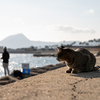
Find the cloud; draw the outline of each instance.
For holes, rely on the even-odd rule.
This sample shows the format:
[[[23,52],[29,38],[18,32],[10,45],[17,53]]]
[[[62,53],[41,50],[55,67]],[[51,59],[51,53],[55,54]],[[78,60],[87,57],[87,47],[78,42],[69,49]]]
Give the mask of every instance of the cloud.
[[[14,21],[21,21],[23,19],[19,18],[15,18]]]
[[[25,24],[23,20],[20,18],[15,18],[14,21],[21,24]]]
[[[59,25],[53,25],[55,26],[50,26],[53,30],[66,32],[75,33],[95,33],[95,30],[91,29],[86,29],[73,27],[73,26]]]
[[[94,12],[94,10],[92,9],[85,11],[85,13],[89,13],[93,14]]]

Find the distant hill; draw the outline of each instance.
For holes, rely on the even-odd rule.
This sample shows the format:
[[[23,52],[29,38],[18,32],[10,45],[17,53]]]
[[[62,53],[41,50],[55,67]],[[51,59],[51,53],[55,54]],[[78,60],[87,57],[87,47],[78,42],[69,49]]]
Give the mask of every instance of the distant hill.
[[[0,46],[7,46],[9,48],[13,48],[13,49],[26,47],[35,46],[39,46],[44,47],[46,45],[53,45],[57,43],[53,42],[47,42],[35,41],[31,41],[21,33],[21,34],[12,35],[6,38],[1,41],[0,42]]]
[[[7,46],[9,48],[15,48],[26,47],[30,46],[31,41],[28,39],[22,34],[18,34],[16,35],[12,35],[8,37],[1,41],[0,42],[0,46]]]
[[[65,45],[70,44],[74,42],[76,42],[72,45],[76,46],[74,45],[80,45],[78,44],[82,41],[69,41],[55,42],[50,42],[36,41],[31,41],[21,33],[19,34],[9,36],[1,41],[0,42],[0,46],[7,46],[7,48],[13,48],[11,49],[21,48],[33,46],[37,47],[35,46],[41,47],[45,47],[47,44],[47,46],[52,45],[56,45],[60,46],[61,44]],[[90,45],[96,45],[100,44],[100,41],[99,43],[97,42],[90,42],[92,43],[86,42]],[[81,44],[84,45],[86,44]]]

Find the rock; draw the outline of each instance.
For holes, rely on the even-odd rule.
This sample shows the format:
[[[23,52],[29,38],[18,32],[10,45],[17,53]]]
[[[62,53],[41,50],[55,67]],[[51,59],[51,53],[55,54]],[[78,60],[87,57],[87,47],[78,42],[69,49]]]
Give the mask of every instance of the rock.
[[[100,51],[99,51],[96,56],[100,56]]]

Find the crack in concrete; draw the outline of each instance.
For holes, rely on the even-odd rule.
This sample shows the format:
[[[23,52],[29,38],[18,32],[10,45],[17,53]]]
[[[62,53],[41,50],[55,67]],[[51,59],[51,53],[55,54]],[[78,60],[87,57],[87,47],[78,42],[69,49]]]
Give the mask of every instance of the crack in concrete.
[[[74,85],[84,80],[80,80],[74,83],[68,85]]]
[[[80,80],[74,83],[68,85],[72,85],[73,86],[72,89],[73,92],[77,92],[75,93],[73,93],[71,94],[72,98],[70,99],[74,100],[72,99],[77,100],[77,95],[75,94],[88,94],[86,93],[92,94],[92,92],[82,92],[78,91],[80,92],[76,91],[77,86],[76,88],[76,86],[77,84],[83,81],[87,81],[89,79],[93,79],[91,78],[87,78],[84,80]]]
[[[72,90],[75,91],[76,91],[76,86],[74,84]]]
[[[76,95],[72,94],[72,98],[71,99],[77,100],[76,97]]]
[[[76,92],[79,94],[92,94],[92,92]]]

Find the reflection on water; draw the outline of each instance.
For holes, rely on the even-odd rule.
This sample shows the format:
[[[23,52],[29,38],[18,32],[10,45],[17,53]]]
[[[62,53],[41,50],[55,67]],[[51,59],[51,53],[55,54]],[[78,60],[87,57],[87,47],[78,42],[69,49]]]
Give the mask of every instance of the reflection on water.
[[[37,67],[42,67],[46,65],[53,64],[57,64],[58,62],[56,59],[56,57],[33,57],[33,54],[10,54],[9,65],[10,74],[14,69],[16,69],[21,70],[22,64],[23,63],[29,63],[30,68]],[[4,70],[2,66],[2,60],[0,60],[0,77],[3,76],[4,76]],[[2,55],[3,54],[0,54],[0,59]]]

